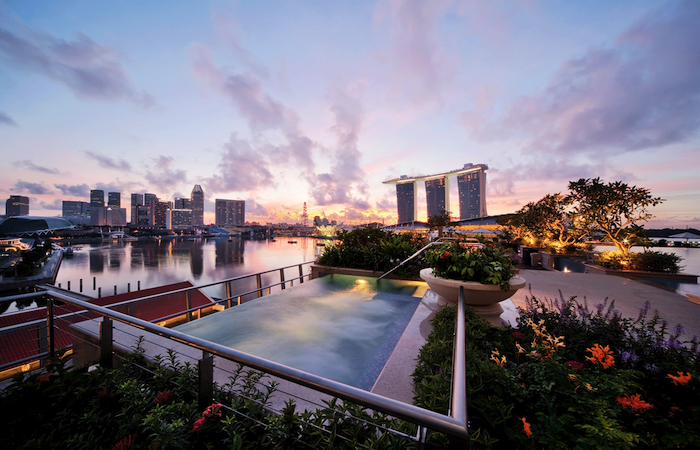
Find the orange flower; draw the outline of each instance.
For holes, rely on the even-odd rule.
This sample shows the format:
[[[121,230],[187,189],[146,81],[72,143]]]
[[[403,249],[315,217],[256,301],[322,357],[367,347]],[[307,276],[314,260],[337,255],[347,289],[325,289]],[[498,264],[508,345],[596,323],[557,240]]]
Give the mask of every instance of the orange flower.
[[[596,343],[593,347],[587,349],[587,351],[591,352],[592,356],[585,358],[595,364],[601,364],[605,370],[614,364],[614,359],[612,355],[613,352],[610,350],[609,346],[602,347],[600,344]]]
[[[678,376],[670,375],[672,374],[667,374],[668,377],[672,379],[674,384],[677,385],[687,385],[692,379],[692,375],[688,372],[684,375],[683,376],[683,372],[678,371]]]
[[[640,394],[636,394],[633,396],[629,396],[628,394],[624,394],[624,395],[617,397],[617,401],[625,408],[633,409],[633,411],[640,412],[653,407],[653,405],[649,403],[642,400]]]
[[[532,435],[531,426],[527,421],[525,417],[521,418],[523,425],[524,431],[527,437],[531,437]]]

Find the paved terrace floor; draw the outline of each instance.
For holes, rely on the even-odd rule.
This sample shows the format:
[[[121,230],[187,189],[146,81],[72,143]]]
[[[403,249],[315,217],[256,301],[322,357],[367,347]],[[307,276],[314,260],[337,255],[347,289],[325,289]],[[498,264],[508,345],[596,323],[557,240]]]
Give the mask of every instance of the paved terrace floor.
[[[570,298],[575,295],[580,302],[585,298],[591,308],[607,299],[615,301],[615,307],[624,317],[637,318],[640,310],[647,300],[651,303],[651,311],[658,310],[661,318],[667,320],[671,328],[680,322],[686,331],[681,340],[690,340],[694,336],[700,337],[700,305],[690,302],[687,297],[655,286],[617,276],[579,273],[567,273],[545,270],[532,270],[524,269],[518,274],[527,280],[526,287],[517,292],[510,300],[515,307],[525,307],[527,297],[534,296],[540,299]],[[411,375],[415,367],[415,360],[431,329],[430,319],[438,308],[435,294],[428,290],[397,346],[373,388],[373,392],[406,402],[411,402],[413,396]]]

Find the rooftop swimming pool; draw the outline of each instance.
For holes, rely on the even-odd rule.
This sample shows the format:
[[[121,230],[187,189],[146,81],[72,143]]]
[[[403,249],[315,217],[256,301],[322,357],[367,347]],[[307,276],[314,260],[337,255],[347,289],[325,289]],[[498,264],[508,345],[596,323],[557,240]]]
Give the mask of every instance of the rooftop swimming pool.
[[[366,390],[371,390],[428,287],[424,282],[365,278],[334,274],[306,282],[276,294],[266,296],[177,327],[179,331],[307,372]]]

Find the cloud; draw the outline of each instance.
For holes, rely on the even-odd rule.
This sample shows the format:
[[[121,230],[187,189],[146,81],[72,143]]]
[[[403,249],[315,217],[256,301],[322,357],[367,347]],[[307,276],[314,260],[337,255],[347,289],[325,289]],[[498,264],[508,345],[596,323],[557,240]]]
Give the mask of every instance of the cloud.
[[[331,129],[336,136],[337,142],[337,147],[332,153],[334,162],[330,173],[308,174],[306,178],[311,185],[310,192],[317,205],[344,204],[359,209],[368,209],[371,205],[364,199],[358,197],[357,193],[366,196],[367,187],[364,181],[365,173],[359,165],[362,155],[358,148],[358,143],[362,122],[362,109],[360,103],[343,92],[338,91],[330,108],[335,118],[335,123]]]
[[[313,169],[312,150],[315,145],[312,140],[303,134],[299,128],[299,118],[297,114],[267,93],[258,78],[249,73],[232,73],[225,68],[217,65],[211,53],[206,47],[194,44],[189,49],[195,74],[214,89],[225,96],[242,116],[246,119],[252,132],[258,136],[262,136],[267,132],[281,132],[287,141],[288,145],[269,146],[275,153],[276,160],[282,163],[292,159],[298,165],[308,170]]]
[[[256,201],[255,199],[251,198],[247,198],[245,201],[245,215],[248,216],[260,218],[267,218],[269,214],[268,209],[264,206]]]
[[[18,125],[11,116],[1,111],[0,112],[0,125],[17,126],[19,126]]]
[[[74,185],[58,184],[54,184],[55,187],[61,191],[63,195],[68,195],[72,196],[77,197],[89,198],[90,188],[87,184]]]
[[[4,27],[0,29],[0,55],[13,66],[20,69],[45,75],[62,83],[78,96],[91,99],[104,100],[128,100],[146,108],[154,104],[154,98],[147,93],[138,93],[132,85],[115,51],[109,47],[100,45],[84,34],[78,33],[73,41],[58,38],[46,33],[32,30],[26,27],[13,31]]]
[[[688,1],[683,3],[671,2],[645,16],[619,36],[614,46],[608,49],[593,49],[581,58],[566,61],[543,93],[521,99],[513,104],[507,117],[500,125],[505,130],[514,128],[532,136],[530,147],[562,152],[578,151],[599,154],[612,151],[620,153],[658,147],[685,141],[700,130],[700,52],[697,45],[700,40],[700,2]]]
[[[20,161],[15,162],[16,165],[25,167],[31,170],[43,173],[50,174],[60,174],[60,171],[54,168],[54,169],[49,168],[35,165],[34,163],[29,160],[24,160]]]
[[[391,50],[388,57],[392,67],[393,78],[392,85],[398,87],[410,99],[420,103],[432,99],[441,100],[443,86],[453,71],[438,44],[438,23],[445,13],[448,6],[452,3],[451,0],[417,1],[404,0],[392,0],[378,4],[375,14],[375,19],[381,27],[388,27],[391,43]]]
[[[51,190],[40,183],[35,183],[24,181],[19,180],[14,184],[13,190],[20,192],[27,192],[31,194],[40,195],[47,194],[51,194],[52,192]]]
[[[92,159],[94,159],[101,167],[110,169],[114,169],[122,171],[131,171],[132,167],[131,167],[130,163],[123,159],[117,161],[107,156],[92,152],[93,151],[86,151],[85,154]]]
[[[52,210],[62,210],[62,200],[60,199],[56,199],[52,202],[48,202],[40,201],[39,204],[41,209]]]
[[[388,198],[384,198],[376,202],[376,207],[379,211],[386,212],[396,212],[397,208],[397,204],[394,197],[393,199]]]
[[[156,168],[154,172],[148,171],[145,177],[149,182],[150,185],[158,187],[160,191],[170,191],[172,188],[180,183],[187,183],[187,176],[185,170],[176,170],[172,168],[174,158],[161,155],[157,158],[153,158]]]
[[[216,192],[247,191],[274,184],[274,180],[267,159],[246,140],[238,138],[237,133],[232,133],[228,143],[224,143],[220,161],[218,166],[219,172],[207,180],[208,190]]]

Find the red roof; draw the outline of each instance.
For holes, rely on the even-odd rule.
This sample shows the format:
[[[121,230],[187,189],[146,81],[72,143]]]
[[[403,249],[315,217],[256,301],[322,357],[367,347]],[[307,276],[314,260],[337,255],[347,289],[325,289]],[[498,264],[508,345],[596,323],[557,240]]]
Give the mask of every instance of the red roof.
[[[39,338],[40,329],[46,327],[41,322],[34,326],[0,334],[0,365],[15,361],[38,354],[40,345]],[[127,308],[131,307],[133,316],[147,321],[154,322],[161,318],[183,312],[187,309],[185,292],[163,296],[130,305],[123,305],[112,309],[129,315]],[[71,335],[69,331],[69,326],[74,323],[99,317],[95,312],[58,319],[58,316],[82,310],[78,307],[70,304],[54,305],[55,348],[65,347],[71,344]],[[86,300],[90,303],[101,306],[106,306],[127,301],[196,286],[189,281],[185,281],[168,285],[105,297]],[[45,320],[47,315],[46,308],[38,308],[32,310],[0,315],[0,328],[40,320]],[[192,308],[201,307],[214,304],[211,299],[198,289],[188,290]]]

